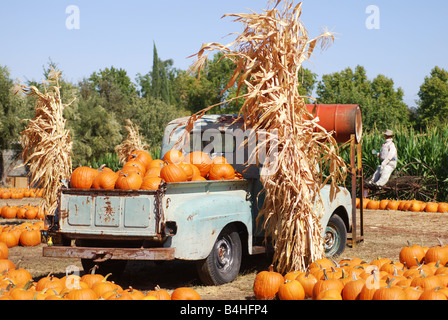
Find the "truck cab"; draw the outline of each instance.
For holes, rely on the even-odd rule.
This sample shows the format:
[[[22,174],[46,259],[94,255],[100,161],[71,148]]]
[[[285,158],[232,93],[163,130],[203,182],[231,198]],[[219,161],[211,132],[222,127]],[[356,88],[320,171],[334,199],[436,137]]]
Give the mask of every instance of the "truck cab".
[[[244,130],[242,121],[232,115],[207,115],[196,121],[188,139],[184,152],[199,150],[206,152],[212,157],[224,156],[242,176],[241,179],[226,181],[210,181],[165,183],[156,191],[132,190],[85,190],[65,188],[60,189],[59,205],[46,236],[52,238],[53,245],[44,247],[43,255],[49,257],[80,258],[86,272],[95,265],[99,265],[99,272],[106,273],[112,271],[118,273],[124,269],[127,260],[145,260],[156,261],[183,260],[196,261],[199,276],[203,283],[209,285],[219,285],[233,281],[238,275],[243,257],[266,252],[270,244],[264,242],[264,232],[256,220],[263,201],[262,186],[260,182],[260,164],[249,162],[250,146],[242,144],[248,133]],[[334,200],[330,202],[329,187],[324,187],[321,193],[325,211],[322,217],[322,236],[325,240],[325,251],[328,256],[340,255],[344,251],[347,241],[347,235],[351,230],[352,197],[346,188],[342,188]],[[161,157],[177,143],[184,132],[187,118],[171,121],[165,129],[161,151]]]

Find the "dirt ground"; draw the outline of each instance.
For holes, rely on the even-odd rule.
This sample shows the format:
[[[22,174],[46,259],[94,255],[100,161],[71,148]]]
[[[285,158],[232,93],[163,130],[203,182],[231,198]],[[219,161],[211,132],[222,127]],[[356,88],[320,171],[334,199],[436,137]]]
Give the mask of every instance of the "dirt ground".
[[[379,211],[364,210],[364,216],[363,241],[358,243],[353,248],[348,246],[343,254],[337,260],[348,257],[359,257],[368,262],[379,257],[397,260],[400,249],[409,242],[416,244],[430,246],[438,244],[438,237],[443,243],[448,243],[448,214],[432,213],[419,213],[396,211]],[[219,287],[203,286],[198,279],[194,263],[177,261],[160,263],[148,262],[129,262],[123,276],[116,282],[124,287],[131,287],[144,291],[149,291],[158,286],[170,292],[180,286],[190,286],[197,290],[204,300],[243,300],[254,299],[252,287],[255,276],[259,271],[266,270],[270,263],[270,258],[265,255],[258,256],[248,257],[243,261],[241,273],[234,282]],[[58,259],[41,257],[43,245],[28,248],[19,246],[10,249],[10,259],[20,267],[29,270],[35,280],[52,273],[57,276],[63,276],[67,267],[76,266],[83,272],[79,259]],[[0,224],[20,223],[21,221],[0,220]],[[20,203],[35,204],[37,200],[23,199]],[[0,206],[6,205],[0,202]]]

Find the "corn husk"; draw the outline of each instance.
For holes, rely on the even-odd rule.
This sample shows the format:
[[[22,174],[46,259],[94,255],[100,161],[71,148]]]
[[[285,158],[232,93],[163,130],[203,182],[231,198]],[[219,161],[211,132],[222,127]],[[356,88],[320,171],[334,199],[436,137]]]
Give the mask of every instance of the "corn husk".
[[[143,140],[141,135],[140,135],[138,126],[132,123],[131,119],[127,119],[125,128],[128,133],[127,137],[120,145],[116,146],[115,150],[118,156],[118,158],[121,164],[125,164],[132,152],[139,150],[145,150],[149,147]]]
[[[21,133],[21,143],[23,150],[21,154],[23,161],[23,165],[28,165],[31,176],[31,184],[39,188],[43,189],[43,196],[40,208],[48,214],[53,214],[57,206],[58,200],[58,192],[65,181],[69,181],[72,170],[72,162],[71,158],[72,150],[72,143],[69,130],[65,129],[66,121],[63,115],[63,110],[70,104],[64,104],[61,100],[59,82],[60,72],[54,69],[48,74],[48,79],[44,81],[44,93],[42,93],[34,86],[15,85],[13,88],[14,93],[22,92],[28,95],[37,97],[35,108],[35,116],[32,120],[28,120],[28,126]]]
[[[236,36],[236,40],[226,45],[215,43],[204,44],[196,55],[197,59],[191,69],[196,72],[203,68],[211,51],[219,50],[224,54],[223,58],[232,59],[235,65],[235,70],[225,90],[236,85],[239,92],[243,86],[247,86],[247,93],[236,98],[245,98],[239,114],[248,128],[277,133],[268,135],[265,142],[254,149],[251,155],[252,159],[257,158],[265,146],[276,146],[276,154],[267,154],[275,159],[269,166],[268,173],[260,176],[266,198],[256,221],[262,223],[268,237],[272,239],[275,250],[273,263],[277,270],[284,273],[294,270],[304,270],[314,261],[324,257],[324,251],[321,220],[324,208],[319,195],[323,186],[329,182],[331,189],[330,195],[333,199],[338,191],[338,183],[345,180],[346,164],[339,155],[338,145],[331,133],[319,125],[319,119],[312,116],[307,109],[304,99],[299,93],[300,80],[299,71],[303,63],[309,59],[319,44],[323,50],[335,40],[331,32],[324,32],[316,38],[310,39],[307,32],[300,19],[302,11],[302,2],[296,5],[291,0],[269,2],[268,8],[262,14],[254,13],[227,14],[223,17],[230,17],[244,25],[244,31]],[[184,141],[193,127],[193,123],[216,106],[211,106],[191,116],[186,125],[186,135],[179,141]],[[321,173],[326,168],[330,174],[324,178]]]

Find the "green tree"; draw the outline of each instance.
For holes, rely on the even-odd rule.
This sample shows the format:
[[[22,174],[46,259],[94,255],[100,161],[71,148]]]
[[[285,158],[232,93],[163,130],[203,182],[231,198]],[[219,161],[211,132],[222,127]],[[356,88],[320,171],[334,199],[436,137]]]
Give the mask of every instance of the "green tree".
[[[151,97],[141,98],[137,99],[133,105],[134,117],[130,120],[139,127],[139,132],[149,146],[153,154],[157,154],[160,150],[165,127],[172,120],[189,115],[186,111],[178,108],[178,107],[168,104],[161,100]]]
[[[137,75],[137,81],[141,88],[141,96],[146,98],[150,96],[156,99],[159,99],[169,104],[171,103],[175,103],[175,99],[173,96],[172,80],[176,77],[177,70],[173,67],[174,63],[172,59],[164,60],[160,60],[155,43],[154,45],[153,56],[153,63],[152,70],[143,76],[140,74]]]
[[[70,112],[66,112],[68,121],[67,125],[70,129],[73,143],[73,155],[72,159],[74,167],[82,165],[89,165],[94,159],[98,159],[107,154],[115,152],[113,148],[121,142],[122,137],[121,130],[121,126],[115,118],[115,113],[107,111],[102,105],[104,100],[99,93],[93,92],[84,96],[80,93],[77,100],[71,105]],[[87,93],[81,90],[80,92]]]
[[[310,70],[306,68],[301,68],[299,71],[300,82],[298,90],[301,95],[307,97],[312,97],[313,91],[315,87],[317,80],[317,74],[314,73]],[[306,98],[306,102],[314,102],[309,100],[311,99]]]
[[[209,106],[220,103],[224,104],[211,111],[215,113],[234,113],[239,111],[242,103],[241,99],[236,100],[229,103],[223,103],[246,92],[236,92],[236,86],[224,91],[234,71],[234,63],[229,59],[223,59],[223,53],[217,53],[208,61],[204,68],[198,72],[192,73],[189,71],[179,71],[173,82],[174,94],[179,106],[193,113],[197,112]]]
[[[212,58],[208,60],[204,67],[200,72],[192,73],[185,71],[180,71],[174,81],[173,88],[177,103],[183,108],[193,113],[197,112],[211,105],[222,104],[211,111],[214,113],[238,113],[244,103],[243,99],[232,100],[237,96],[241,96],[247,93],[247,89],[243,86],[242,91],[238,93],[236,84],[232,87],[224,91],[234,72],[235,68],[234,62],[230,59],[224,58],[222,53],[218,51]],[[311,96],[316,82],[317,75],[306,69],[301,69],[300,72],[302,81],[298,89],[300,93],[306,96]]]
[[[134,85],[127,74],[127,71],[122,68],[118,69],[112,66],[112,67],[101,70],[99,72],[95,72],[90,76],[89,81],[91,81],[98,92],[105,93],[106,89],[113,86],[117,87],[122,95],[126,97],[129,97],[136,93],[136,89]]]
[[[20,93],[15,96],[11,89],[14,83],[10,76],[8,68],[4,66],[0,66],[0,176],[3,184],[5,183],[7,175],[14,167],[14,165],[6,167],[3,161],[3,155],[5,150],[10,149],[20,153],[20,133],[25,127],[26,123],[21,120],[28,119],[33,115],[33,102],[27,97]]]
[[[403,101],[403,92],[401,88],[395,89],[393,80],[381,74],[372,80],[368,79],[365,68],[361,66],[357,66],[354,71],[350,67],[340,72],[324,75],[317,86],[318,103],[331,104],[359,104],[363,113],[363,123],[367,129],[376,126],[382,129],[398,124],[409,125],[410,113],[407,106]]]
[[[220,102],[220,101],[212,84],[206,77],[204,71],[201,71],[201,76],[193,75],[186,71],[180,71],[174,81],[175,94],[178,106],[183,109],[187,110],[191,113],[195,113],[205,108],[205,107],[213,105]]]
[[[448,117],[448,71],[437,66],[432,69],[430,75],[425,77],[424,82],[421,86],[418,94],[419,98],[417,112],[418,121],[421,126],[434,125],[439,126],[445,124]]]
[[[88,80],[84,79],[80,85],[81,94],[86,95],[93,94],[93,92],[89,93],[92,89],[100,94],[102,100],[101,105],[104,109],[115,114],[115,118],[121,125],[125,125],[125,119],[132,117],[133,113],[131,106],[133,100],[137,95],[136,85],[132,82],[124,69],[117,69],[112,66],[111,68],[107,68],[93,73]]]

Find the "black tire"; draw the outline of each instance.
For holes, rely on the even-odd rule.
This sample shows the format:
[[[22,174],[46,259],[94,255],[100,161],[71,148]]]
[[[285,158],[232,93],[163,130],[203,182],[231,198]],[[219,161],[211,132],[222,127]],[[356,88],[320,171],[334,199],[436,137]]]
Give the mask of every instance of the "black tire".
[[[197,261],[197,269],[200,280],[206,285],[220,285],[231,282],[236,278],[240,270],[242,258],[242,246],[239,234],[236,230],[225,228],[218,237],[209,256],[205,260]]]
[[[343,253],[346,247],[347,241],[347,232],[345,224],[341,217],[335,214],[330,218],[325,231],[324,245],[325,247],[325,253],[327,257],[339,256]]]

